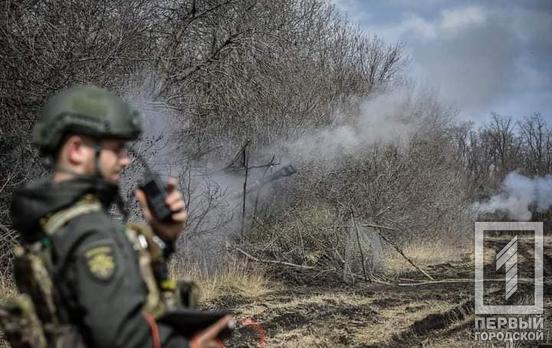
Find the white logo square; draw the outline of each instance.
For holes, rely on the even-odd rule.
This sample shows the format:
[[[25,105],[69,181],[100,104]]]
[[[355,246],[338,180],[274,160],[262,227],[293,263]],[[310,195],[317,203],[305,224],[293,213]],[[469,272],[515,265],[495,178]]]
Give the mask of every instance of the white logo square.
[[[528,314],[543,314],[543,222],[475,222],[475,314],[519,314],[523,315]],[[534,305],[485,305],[484,300],[484,235],[485,231],[533,231],[534,233]],[[517,238],[513,238],[501,251],[497,251],[498,254],[494,261],[498,262],[496,268],[509,267],[511,275],[507,272],[506,281],[506,299],[517,289]],[[509,263],[505,266],[504,257],[501,255],[508,255]]]

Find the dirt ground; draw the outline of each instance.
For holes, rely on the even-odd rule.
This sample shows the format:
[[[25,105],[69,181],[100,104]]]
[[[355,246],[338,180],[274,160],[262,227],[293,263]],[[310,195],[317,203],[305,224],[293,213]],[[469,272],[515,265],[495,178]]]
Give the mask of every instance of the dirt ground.
[[[311,274],[299,273],[285,279],[276,274],[268,292],[258,297],[246,298],[230,293],[212,303],[211,308],[231,308],[239,320],[252,319],[262,327],[266,336],[266,347],[471,347],[484,346],[474,341],[474,306],[473,302],[474,290],[473,276],[474,266],[473,257],[466,257],[462,260],[427,266],[428,271],[436,280],[465,279],[465,281],[446,283],[430,283],[423,285],[404,285],[428,281],[415,271],[403,274],[390,284],[358,282],[347,285],[337,279]],[[549,281],[551,272],[552,238],[547,238],[545,245],[545,288],[544,292],[545,322],[545,335],[551,343],[552,301]],[[257,347],[259,334],[250,326],[240,326],[226,345],[230,347]],[[520,259],[528,253],[520,241]],[[539,346],[534,344],[518,344],[510,345],[514,347]],[[487,346],[505,347],[505,343]],[[552,347],[551,345],[540,344],[544,347]],[[523,296],[523,285],[519,294]],[[499,288],[500,284],[492,285]]]
[[[552,287],[550,282],[552,273],[552,237],[548,235],[545,239],[544,256],[544,308],[545,324],[544,333],[548,343],[507,345],[503,343],[492,345],[479,344],[474,339],[474,282],[474,261],[471,254],[457,260],[424,266],[425,270],[434,277],[437,282],[430,282],[415,270],[398,274],[386,284],[356,280],[355,284],[345,284],[339,276],[286,270],[280,273],[270,273],[271,280],[266,291],[257,295],[243,295],[244,291],[225,291],[223,295],[211,300],[207,307],[213,309],[231,309],[240,323],[232,338],[225,342],[227,347],[259,347],[259,331],[252,326],[243,325],[245,320],[252,320],[260,326],[266,338],[264,347],[448,347],[552,347]],[[524,258],[533,258],[532,249],[519,240],[519,261],[522,266]],[[502,295],[501,281],[484,286]],[[522,283],[517,296],[527,296]],[[519,274],[528,272],[520,265]],[[493,254],[485,261],[491,265]],[[0,347],[7,346],[0,339]]]

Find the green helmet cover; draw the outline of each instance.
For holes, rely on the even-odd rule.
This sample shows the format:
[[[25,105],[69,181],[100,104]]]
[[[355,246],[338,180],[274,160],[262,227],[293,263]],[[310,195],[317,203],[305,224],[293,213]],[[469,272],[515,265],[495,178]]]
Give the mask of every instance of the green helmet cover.
[[[57,150],[65,134],[72,133],[86,135],[99,139],[106,138],[114,138],[126,140],[135,140],[141,135],[143,126],[141,114],[129,104],[121,98],[104,89],[91,86],[75,86],[61,91],[49,98],[33,130],[33,141],[43,154],[51,154]]]

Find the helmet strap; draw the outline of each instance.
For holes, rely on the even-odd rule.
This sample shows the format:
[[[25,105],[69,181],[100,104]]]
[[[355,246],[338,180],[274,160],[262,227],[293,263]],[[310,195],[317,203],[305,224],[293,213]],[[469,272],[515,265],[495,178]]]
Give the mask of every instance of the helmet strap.
[[[100,166],[100,158],[102,147],[100,140],[95,140],[94,143],[95,157],[94,162],[95,160],[95,171],[94,175],[98,177],[99,178],[103,179]]]
[[[72,175],[74,177],[88,177],[87,175],[81,174],[79,173],[59,165],[53,167],[56,172],[60,172]]]
[[[101,140],[95,139],[94,143],[95,157],[95,171],[94,176],[101,180],[105,180],[101,172],[100,161],[101,150],[102,150]],[[117,207],[122,216],[124,222],[127,222],[129,216],[129,212],[127,208],[124,200],[121,195],[118,190],[114,200]]]

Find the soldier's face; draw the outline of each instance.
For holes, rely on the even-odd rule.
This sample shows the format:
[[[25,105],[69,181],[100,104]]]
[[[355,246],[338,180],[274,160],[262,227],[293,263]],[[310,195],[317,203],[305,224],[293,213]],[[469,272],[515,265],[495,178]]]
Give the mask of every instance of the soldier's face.
[[[99,159],[101,173],[106,180],[115,183],[119,183],[121,174],[124,168],[128,166],[131,162],[129,158],[127,150],[125,146],[125,142],[117,139],[102,140],[102,148]]]
[[[72,135],[67,138],[56,160],[56,165],[75,173],[86,175],[97,175],[96,160],[96,142],[92,139],[86,136],[76,135]],[[113,183],[118,184],[120,180],[120,176],[123,169],[131,163],[125,146],[125,142],[117,139],[106,139],[101,141],[101,149],[98,160],[101,174],[104,179]],[[58,171],[54,179],[59,181],[68,179],[62,171]]]

